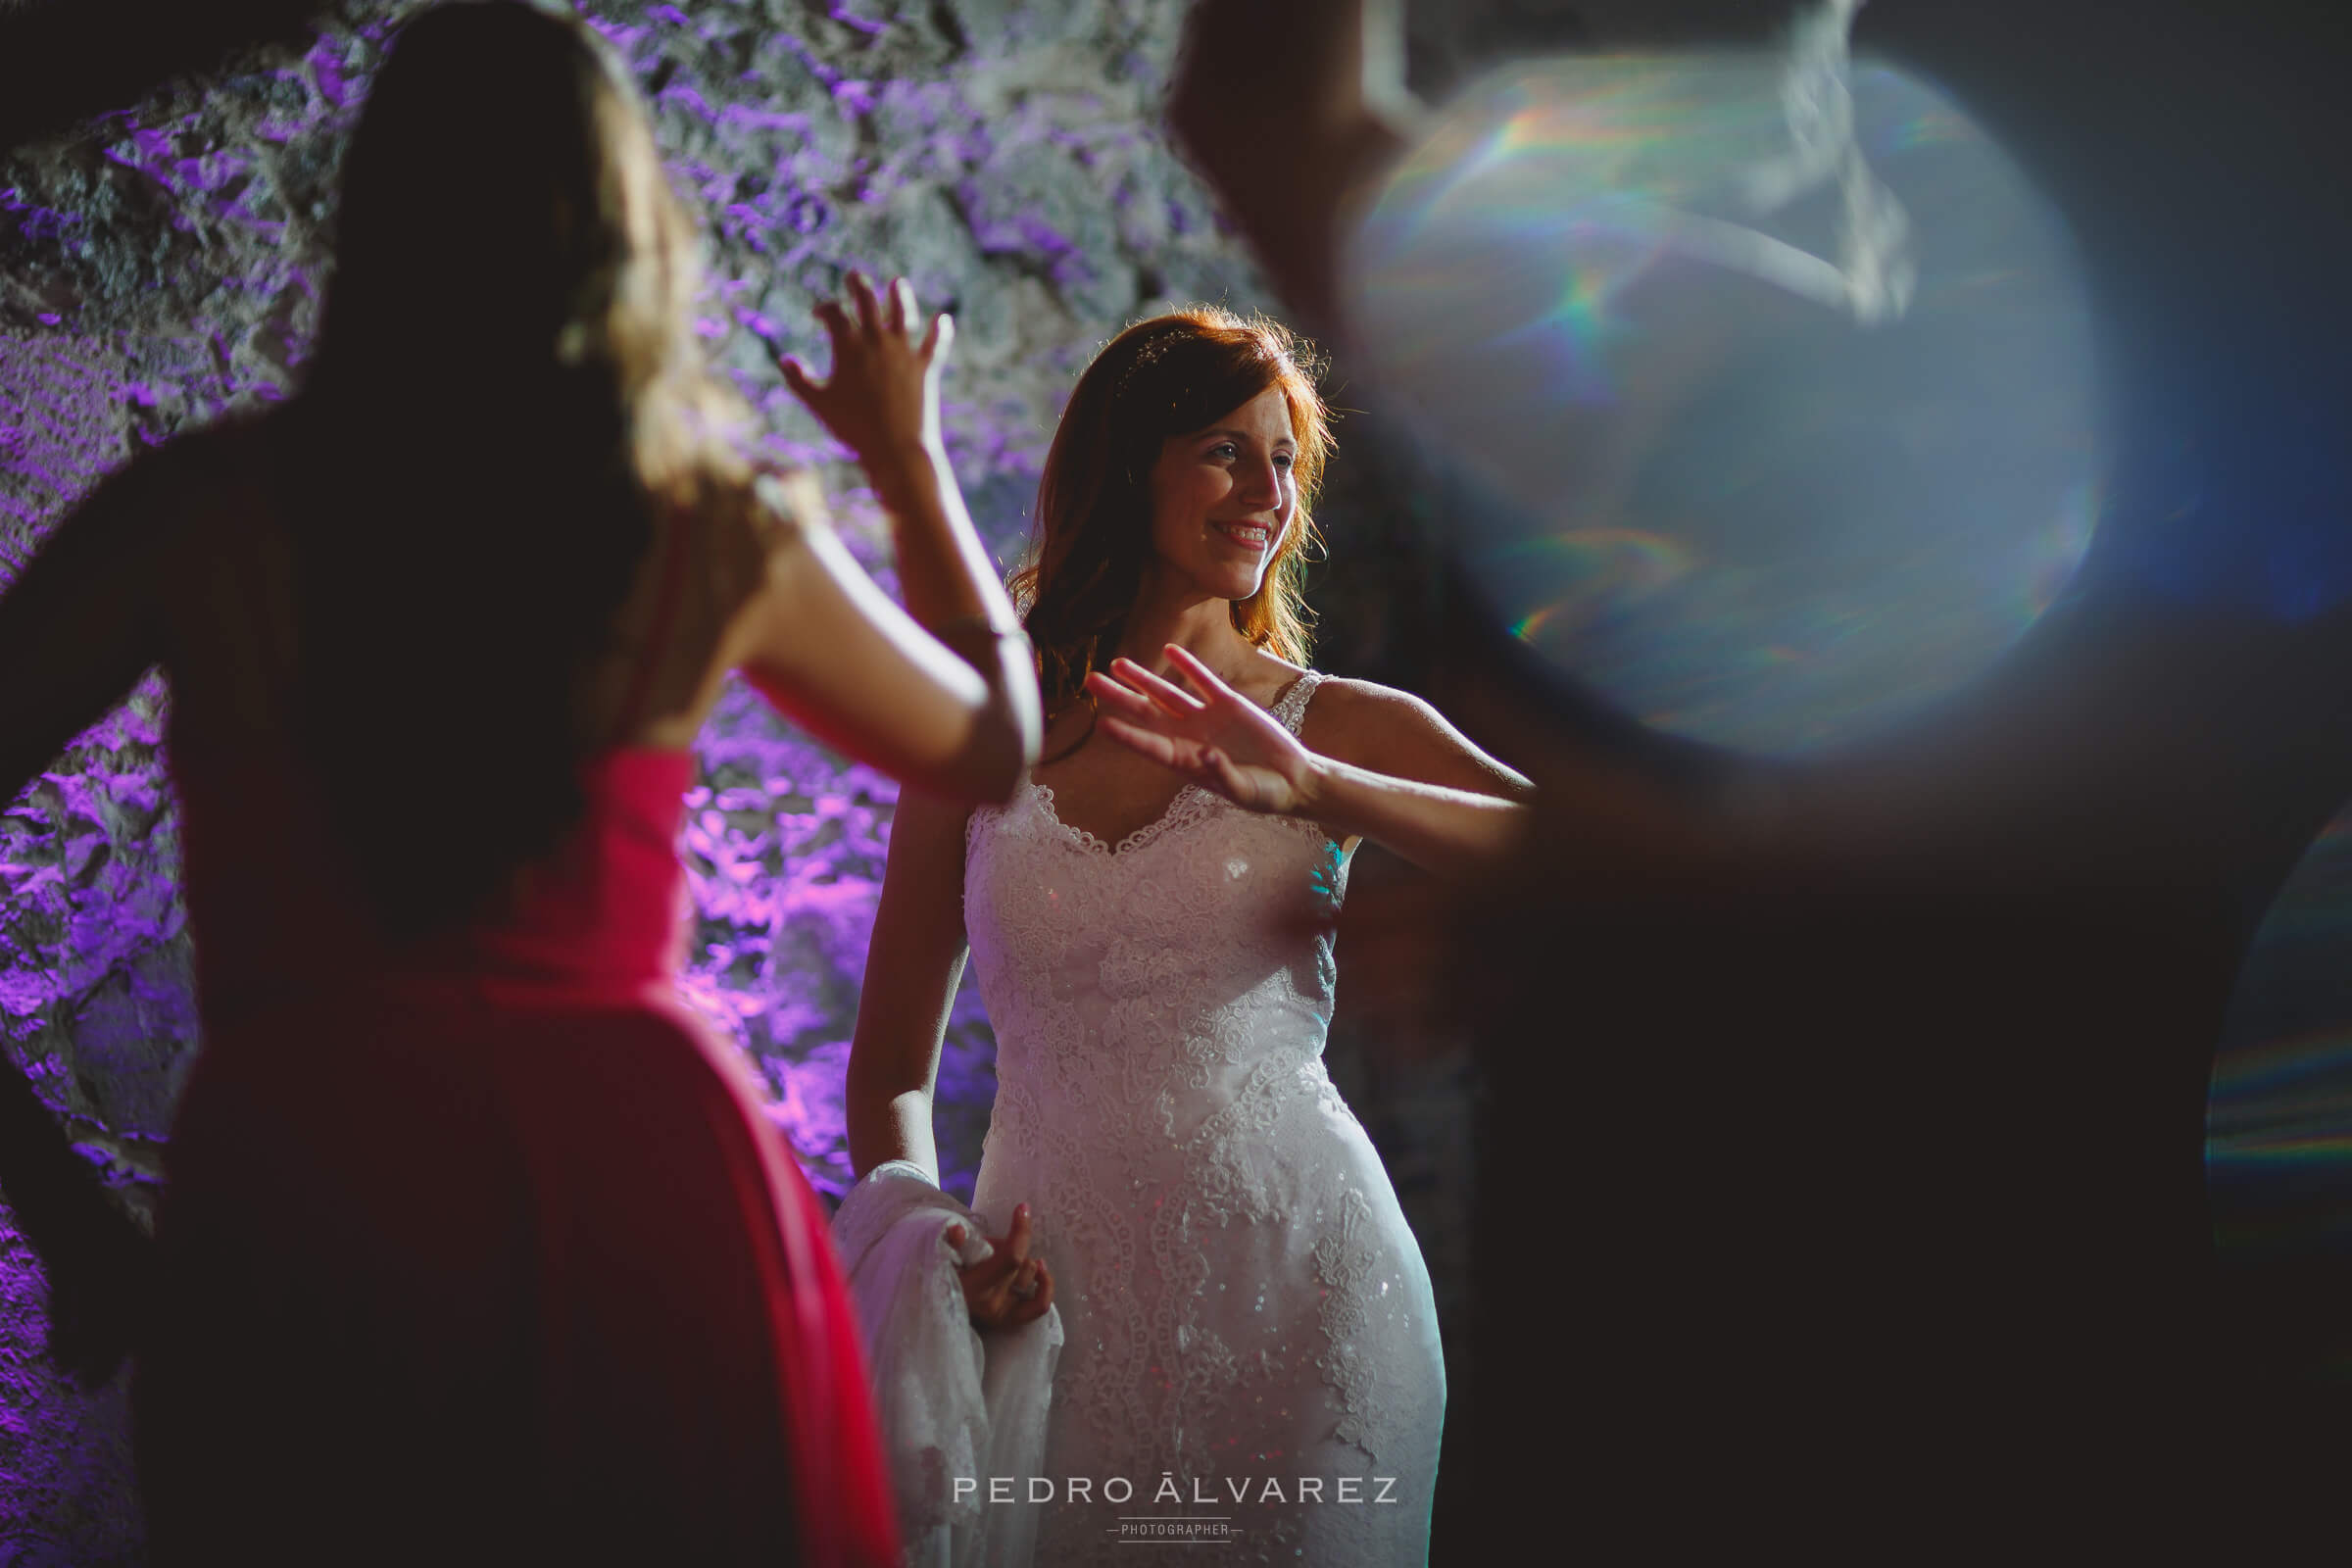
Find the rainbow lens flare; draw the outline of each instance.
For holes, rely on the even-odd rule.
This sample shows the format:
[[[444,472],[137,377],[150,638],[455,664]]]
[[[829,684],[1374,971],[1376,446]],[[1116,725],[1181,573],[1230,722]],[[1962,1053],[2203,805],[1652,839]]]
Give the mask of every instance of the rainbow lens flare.
[[[2352,934],[2352,808],[2334,817],[2278,893],[2256,935],[2232,997],[2214,1069],[2208,1108],[2207,1168],[2217,1238],[2230,1252],[2260,1257],[2352,1247],[2352,975],[2343,960]]]
[[[1467,574],[1518,636],[1646,721],[1704,741],[1797,754],[1868,733],[1967,681],[1998,658],[2063,590],[2087,549],[2101,507],[2101,459],[2087,302],[2064,221],[1958,107],[1917,78],[1884,66],[1844,67],[1841,40],[1832,105],[1782,56],[1578,57],[1513,65],[1458,98],[1374,199],[1357,233],[1346,288],[1360,346],[1385,404],[1408,414],[1505,505],[1445,521]]]

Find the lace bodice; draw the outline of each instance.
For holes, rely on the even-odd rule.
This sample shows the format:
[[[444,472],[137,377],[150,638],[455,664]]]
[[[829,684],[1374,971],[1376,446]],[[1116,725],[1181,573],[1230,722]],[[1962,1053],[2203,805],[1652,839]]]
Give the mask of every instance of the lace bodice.
[[[1199,1135],[1207,1116],[1263,1097],[1272,1080],[1294,1078],[1319,1059],[1335,993],[1330,936],[1278,941],[1272,928],[1284,914],[1309,915],[1318,902],[1335,911],[1346,885],[1347,858],[1316,825],[1241,811],[1208,791],[1189,785],[1160,817],[1113,845],[1059,821],[1052,789],[1025,782],[1005,808],[975,810],[967,830],[966,911],[980,981],[998,1038],[1000,1094],[1051,1105],[1054,1120],[1122,1163],[1171,1153]],[[1274,712],[1295,730],[1320,676],[1310,672],[1293,683]],[[1017,1118],[999,1117],[1005,1138],[1026,1137]]]
[[[1443,1387],[1426,1275],[1377,1156],[1324,1070],[1322,1054],[1336,991],[1332,938],[1311,917],[1335,912],[1346,889],[1348,856],[1316,825],[1248,812],[1196,786],[1181,792],[1161,817],[1112,846],[1060,821],[1051,790],[1026,782],[1006,806],[974,811],[968,825],[964,906],[981,992],[997,1034],[999,1087],[975,1205],[1000,1224],[1014,1201],[1028,1201],[1070,1336],[1058,1373],[1049,1460],[1126,1477],[1139,1489],[1135,1515],[1164,1473],[1189,1489],[1197,1478],[1294,1470],[1316,1443],[1344,1449],[1348,1474],[1410,1474],[1424,1446],[1431,1468]],[[1323,676],[1304,673],[1272,710],[1295,733]],[[1273,1553],[1298,1518],[1262,1516],[1242,1544]],[[1064,1559],[1123,1510],[1099,1508],[1064,1542]],[[1392,1505],[1362,1518],[1384,1526],[1400,1511]]]

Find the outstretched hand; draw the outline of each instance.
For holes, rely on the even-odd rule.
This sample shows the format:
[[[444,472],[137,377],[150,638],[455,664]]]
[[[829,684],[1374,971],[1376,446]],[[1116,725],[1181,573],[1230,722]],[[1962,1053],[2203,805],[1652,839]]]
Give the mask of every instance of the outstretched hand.
[[[912,289],[905,278],[894,279],[878,297],[862,273],[852,271],[847,278],[846,301],[826,300],[814,312],[827,333],[832,351],[831,373],[821,382],[799,357],[785,355],[778,363],[787,386],[870,471],[876,464],[906,461],[937,446],[941,438],[939,404],[940,380],[953,339],[953,321],[944,314],[933,317],[919,342],[912,336],[917,313]]]
[[[1054,1284],[1045,1260],[1029,1255],[1032,1226],[1026,1203],[1016,1206],[1007,1236],[986,1238],[993,1249],[992,1256],[957,1268],[971,1322],[978,1329],[998,1331],[1013,1329],[1041,1317],[1053,1305]],[[944,1234],[951,1245],[960,1247],[965,1239],[962,1225],[954,1225]]]
[[[1165,650],[1186,690],[1126,659],[1114,660],[1109,672],[1090,673],[1087,686],[1101,707],[1100,728],[1123,745],[1250,810],[1280,815],[1304,815],[1310,808],[1321,760],[1263,709],[1225,683],[1190,653],[1171,643]]]

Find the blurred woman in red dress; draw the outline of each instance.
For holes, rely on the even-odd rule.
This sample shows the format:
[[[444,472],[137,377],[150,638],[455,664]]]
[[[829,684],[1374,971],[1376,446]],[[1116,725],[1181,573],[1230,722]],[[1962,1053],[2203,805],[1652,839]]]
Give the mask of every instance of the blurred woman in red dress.
[[[566,1561],[882,1564],[898,1555],[858,1348],[820,1212],[736,1054],[674,1000],[681,882],[672,848],[696,732],[734,669],[826,741],[934,794],[1002,799],[1037,754],[1037,695],[1025,649],[941,455],[936,390],[950,326],[920,327],[905,284],[820,309],[835,354],[829,381],[788,364],[791,385],[858,457],[893,517],[906,612],[881,595],[831,534],[808,483],[755,472],[724,438],[740,411],[701,367],[693,333],[694,245],[628,80],[587,28],[519,4],[443,7],[407,28],[347,153],[334,286],[306,390],[278,412],[142,455],[63,523],[0,607],[0,797],[13,794],[158,662],[172,681],[171,761],[182,804],[206,1045],[180,1104],[158,1241],[160,1288],[137,1347],[136,1429],[156,1562]]]

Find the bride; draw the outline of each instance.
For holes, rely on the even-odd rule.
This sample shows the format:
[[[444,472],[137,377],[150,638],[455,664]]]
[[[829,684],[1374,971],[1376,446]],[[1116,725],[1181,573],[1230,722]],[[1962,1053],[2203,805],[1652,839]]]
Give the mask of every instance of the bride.
[[[1414,697],[1308,669],[1300,579],[1311,499],[1332,440],[1301,346],[1277,324],[1198,307],[1143,322],[1114,339],[1080,379],[1052,447],[1038,496],[1038,556],[1016,580],[1050,712],[1044,759],[1005,806],[969,808],[907,793],[899,808],[849,1070],[849,1132],[857,1170],[906,1159],[937,1180],[931,1099],[943,1029],[969,946],[997,1039],[999,1088],[974,1198],[996,1251],[961,1274],[974,1324],[1010,1329],[1058,1304],[1066,1342],[1054,1372],[1042,1476],[1012,1479],[1014,1495],[1041,1501],[1039,1561],[1113,1560],[1146,1531],[1230,1541],[1250,1560],[1382,1564],[1424,1560],[1446,1390],[1429,1276],[1377,1153],[1322,1066],[1335,982],[1331,938],[1315,917],[1337,909],[1354,846],[1367,837],[1437,872],[1476,870],[1510,854],[1524,824],[1529,787]]]

